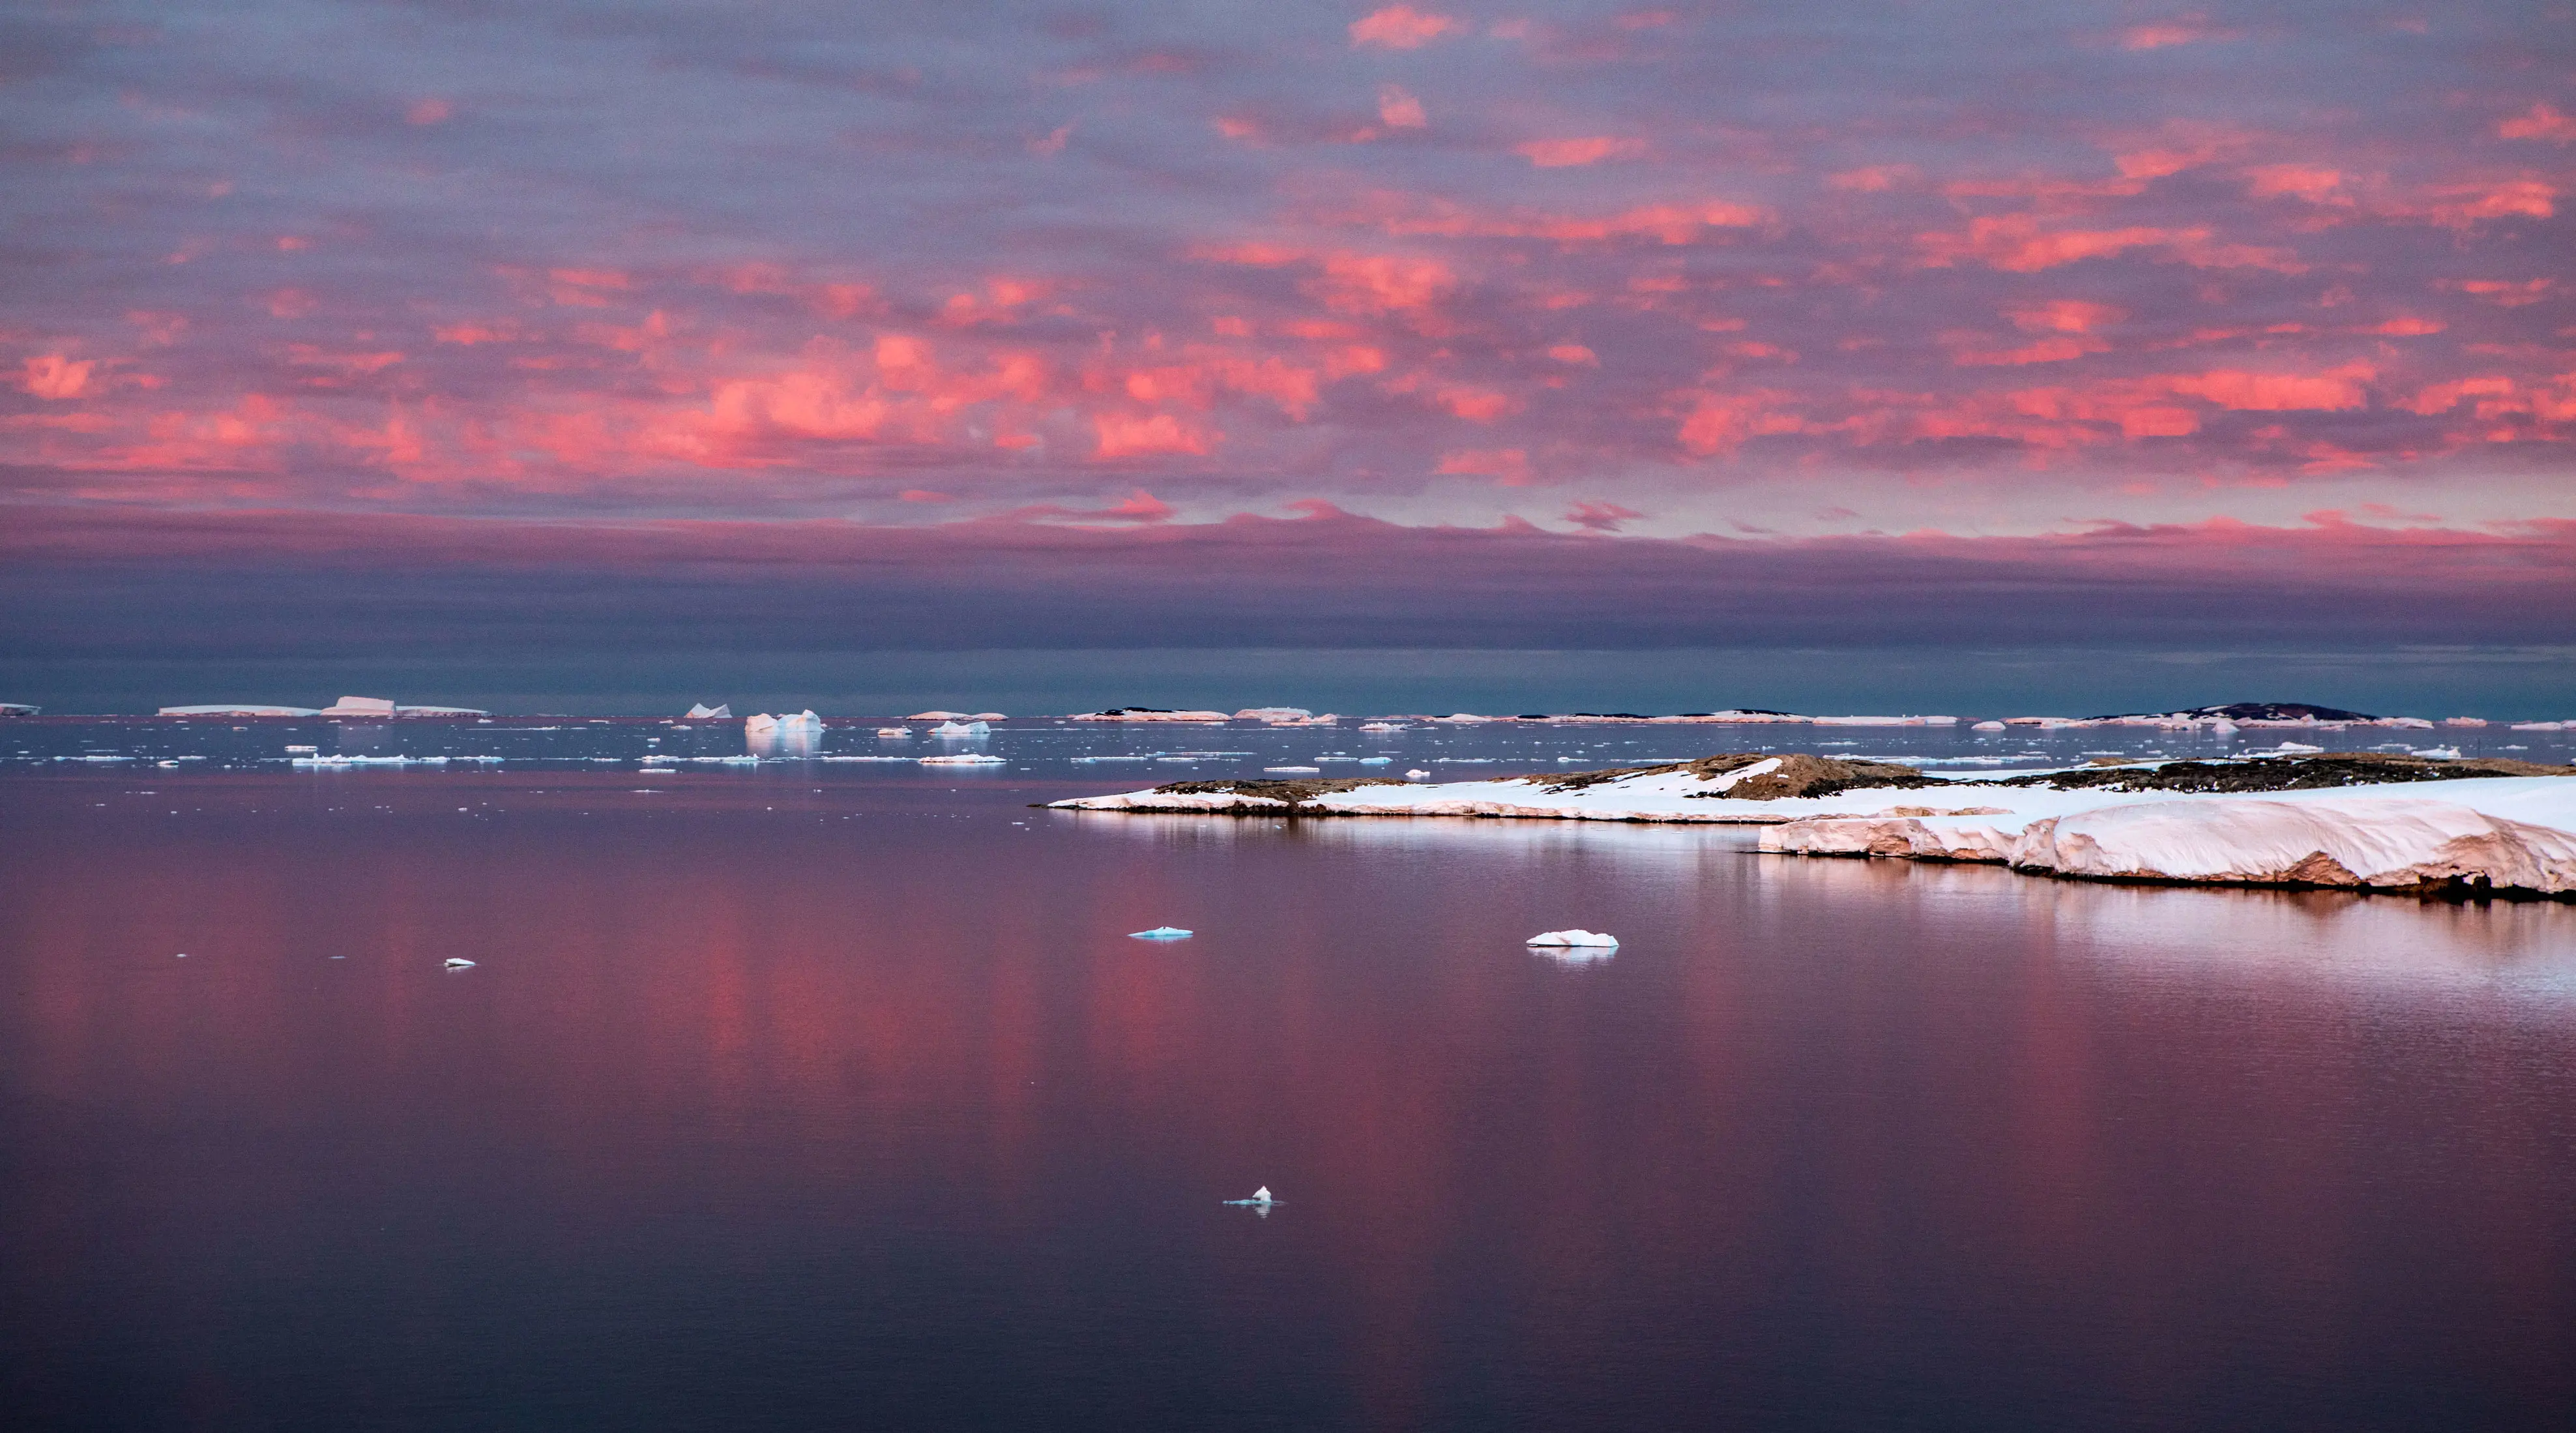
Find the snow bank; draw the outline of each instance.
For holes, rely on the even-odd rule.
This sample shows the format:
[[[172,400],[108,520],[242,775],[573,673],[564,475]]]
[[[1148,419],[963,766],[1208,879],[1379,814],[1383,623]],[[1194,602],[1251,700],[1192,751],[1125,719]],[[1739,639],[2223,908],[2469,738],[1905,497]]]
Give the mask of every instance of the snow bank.
[[[1751,800],[1727,794],[1778,760],[1765,761],[1705,777],[1683,768],[1577,783],[1553,775],[1459,782],[1374,782],[1286,797],[1229,791],[1135,792],[1052,803],[1075,810],[1270,815],[1439,816],[1762,826],[1756,845],[1769,852],[1989,863],[2055,876],[2230,884],[2283,884],[2396,890],[2455,884],[2558,895],[2576,893],[2576,777],[2493,777],[2332,787],[2248,795],[1973,785],[1973,778],[1934,776],[1931,787],[1853,789],[1830,795]]]

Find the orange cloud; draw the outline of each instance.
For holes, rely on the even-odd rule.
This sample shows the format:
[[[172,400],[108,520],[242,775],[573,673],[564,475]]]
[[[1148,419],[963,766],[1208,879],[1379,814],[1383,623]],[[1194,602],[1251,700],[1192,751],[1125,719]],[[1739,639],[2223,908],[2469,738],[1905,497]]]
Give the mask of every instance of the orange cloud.
[[[1530,141],[1514,146],[1514,150],[1538,168],[1581,167],[1616,158],[1627,158],[1643,152],[1646,146],[1642,140],[1607,136],[1585,137]]]
[[[1597,367],[1599,361],[1594,351],[1586,346],[1574,343],[1562,343],[1550,347],[1546,350],[1547,356],[1562,363]]]
[[[2256,198],[2295,197],[2313,204],[2352,204],[2352,199],[2341,191],[2346,177],[2339,170],[2298,164],[2281,164],[2255,167],[2246,171],[2251,196]]]
[[[1392,83],[1382,86],[1379,93],[1378,112],[1382,123],[1393,129],[1419,129],[1427,126],[1427,116],[1420,101],[1401,87]]]
[[[88,391],[95,360],[72,361],[60,353],[30,357],[23,362],[19,386],[26,392],[38,398],[59,401],[79,398]]]
[[[1414,205],[1381,204],[1347,217],[1350,221],[1370,224],[1396,236],[1534,238],[1569,245],[1645,237],[1673,247],[1692,243],[1710,230],[1759,228],[1773,222],[1773,212],[1759,206],[1723,201],[1645,205],[1609,215],[1585,216],[1523,210],[1499,212],[1480,210],[1446,200]]]
[[[1396,50],[1416,49],[1444,35],[1463,32],[1465,23],[1453,17],[1419,11],[1407,4],[1398,4],[1377,11],[1351,24],[1347,29],[1353,48],[1372,47]]]
[[[2515,139],[2541,139],[2563,144],[2576,141],[2576,117],[2561,112],[2548,102],[2538,102],[2521,115],[2500,122],[2496,130],[2500,137]]]
[[[2523,178],[2513,180],[2451,187],[2437,191],[2422,212],[2432,223],[2463,230],[2483,220],[2517,216],[2547,218],[2554,214],[2555,187],[2537,179]]]
[[[1804,426],[1797,417],[1777,410],[1787,395],[1763,390],[1748,393],[1728,394],[1701,392],[1688,395],[1691,406],[1677,429],[1677,438],[1687,451],[1703,458],[1732,452],[1751,436],[1795,432]]]

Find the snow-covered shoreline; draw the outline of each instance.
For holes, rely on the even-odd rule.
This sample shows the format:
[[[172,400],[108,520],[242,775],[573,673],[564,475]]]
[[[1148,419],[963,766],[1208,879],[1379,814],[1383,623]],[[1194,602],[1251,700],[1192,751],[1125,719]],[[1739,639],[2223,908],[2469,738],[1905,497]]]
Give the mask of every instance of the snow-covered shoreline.
[[[1988,784],[1978,778],[1925,775],[1926,785],[1865,787],[1823,795],[1747,799],[1727,794],[1737,783],[1761,778],[1773,761],[1710,775],[1683,768],[1573,781],[1556,774],[1449,783],[1343,784],[1281,796],[1226,790],[1144,791],[1052,802],[1054,809],[1252,816],[1433,816],[1761,826],[1759,849],[1773,853],[1989,863],[2060,877],[2202,884],[2314,886],[2415,891],[2449,887],[2576,897],[2576,776],[2504,776],[2377,783],[2243,794]]]

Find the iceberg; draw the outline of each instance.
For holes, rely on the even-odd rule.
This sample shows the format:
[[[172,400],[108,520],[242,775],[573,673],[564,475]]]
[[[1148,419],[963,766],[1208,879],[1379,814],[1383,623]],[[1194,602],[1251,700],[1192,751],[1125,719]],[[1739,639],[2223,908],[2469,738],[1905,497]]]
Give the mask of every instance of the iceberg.
[[[1249,1206],[1265,1209],[1283,1201],[1276,1200],[1267,1187],[1262,1185],[1250,1198],[1222,1201],[1228,1206]]]
[[[1578,928],[1544,932],[1529,938],[1524,945],[1535,947],[1617,948],[1619,944],[1618,939],[1609,935]]]
[[[314,717],[323,714],[317,709],[269,705],[214,704],[210,705],[171,706],[159,708],[157,714],[163,716],[265,717]]]
[[[1241,709],[1233,714],[1233,719],[1253,721],[1303,720],[1314,715],[1309,709],[1294,707],[1274,706]]]
[[[968,715],[964,713],[939,710],[934,710],[912,714],[906,720],[910,721],[951,721],[963,718]]]
[[[15,717],[33,717],[39,715],[42,709],[38,706],[27,704],[0,702],[0,718]]]
[[[1419,782],[1428,780],[1431,775],[1426,769],[1414,768],[1408,770],[1405,774],[1405,780]]]
[[[875,735],[881,739],[902,739],[911,737],[914,733],[907,727],[896,726],[876,728]]]
[[[1006,764],[1005,758],[982,753],[962,753],[957,754],[921,757],[917,764],[928,766],[977,766]]]
[[[695,704],[684,714],[684,719],[694,720],[711,719],[730,719],[732,715],[728,704],[721,704],[711,707],[701,703]]]
[[[2004,722],[1996,720],[1988,720],[1976,723],[1971,729],[1980,732],[2001,732],[2008,729]]]
[[[1408,724],[1389,721],[1374,721],[1361,724],[1358,730],[1367,733],[1387,733],[1408,730]]]
[[[459,971],[476,967],[476,962],[460,957],[452,957],[446,959],[443,963],[444,968],[450,971]]]
[[[973,714],[967,719],[978,722],[987,722],[1008,720],[1006,714],[998,712],[983,712]]]
[[[964,722],[951,720],[943,722],[932,728],[930,734],[936,737],[951,738],[968,738],[989,736],[990,727],[982,720]]]
[[[1149,930],[1131,933],[1130,938],[1161,941],[1189,938],[1194,935],[1194,931],[1168,926],[1162,926]]]

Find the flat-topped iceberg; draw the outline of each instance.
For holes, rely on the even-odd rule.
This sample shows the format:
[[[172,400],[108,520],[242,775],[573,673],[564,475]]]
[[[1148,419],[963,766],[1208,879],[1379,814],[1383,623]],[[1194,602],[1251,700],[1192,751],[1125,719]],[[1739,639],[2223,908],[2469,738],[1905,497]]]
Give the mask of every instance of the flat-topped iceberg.
[[[728,704],[719,704],[711,707],[699,702],[691,706],[683,719],[730,719],[732,715]]]
[[[318,709],[271,705],[243,704],[205,704],[160,707],[157,714],[163,716],[270,717],[316,717],[323,713]]]

